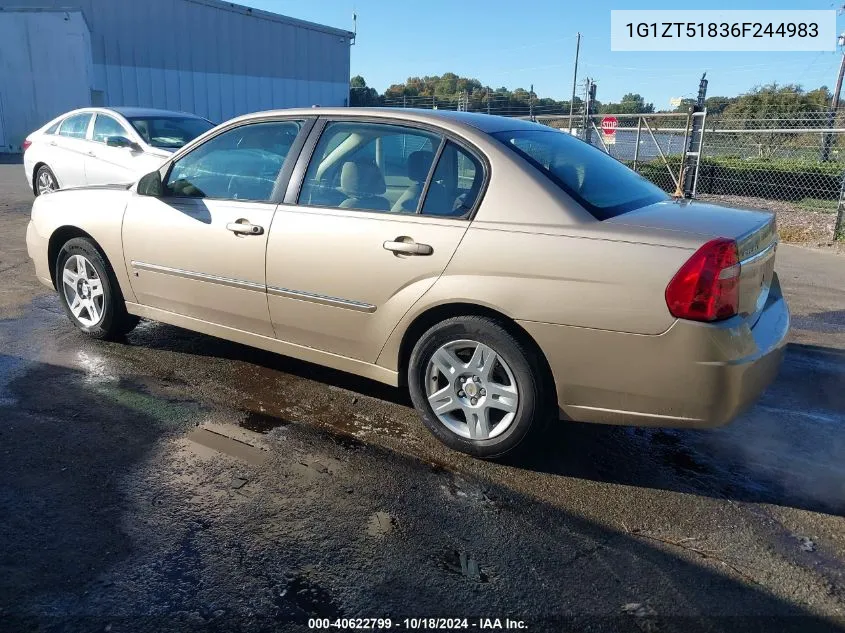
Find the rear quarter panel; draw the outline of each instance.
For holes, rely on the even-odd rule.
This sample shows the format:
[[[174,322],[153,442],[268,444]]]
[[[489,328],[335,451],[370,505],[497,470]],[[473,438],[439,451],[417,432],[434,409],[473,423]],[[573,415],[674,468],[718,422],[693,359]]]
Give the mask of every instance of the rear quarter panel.
[[[49,276],[51,272],[48,260],[48,247],[51,237],[59,230],[66,228],[78,229],[89,235],[99,245],[112,267],[125,299],[134,302],[135,297],[132,291],[122,253],[121,229],[123,216],[129,197],[129,191],[104,189],[92,190],[79,189],[56,192],[37,197],[32,208],[32,237],[38,252],[32,253],[39,276],[43,276],[42,270]]]
[[[698,245],[698,240],[670,246],[647,243],[655,237],[635,231],[607,231],[597,222],[592,226],[513,228],[501,223],[473,222],[448,267],[434,285],[404,317],[382,352],[378,363],[395,370],[402,336],[415,318],[432,307],[452,303],[469,303],[494,309],[517,321],[536,322],[644,335],[658,335],[668,330],[675,320],[667,309],[664,293],[668,283]]]

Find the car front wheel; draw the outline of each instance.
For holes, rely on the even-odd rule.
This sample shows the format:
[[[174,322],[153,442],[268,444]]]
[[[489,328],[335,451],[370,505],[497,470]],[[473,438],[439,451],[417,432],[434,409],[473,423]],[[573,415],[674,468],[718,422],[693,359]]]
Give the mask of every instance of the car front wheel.
[[[430,328],[415,345],[409,361],[408,379],[411,398],[428,429],[448,447],[482,458],[496,458],[512,451],[543,425],[551,411],[550,383],[536,353],[494,319],[476,316],[450,318]]]
[[[110,267],[93,242],[85,238],[74,238],[65,243],[59,253],[56,264],[56,283],[61,301],[67,315],[76,327],[90,336],[101,339],[118,339],[133,329],[138,322],[138,318],[127,313],[124,300],[118,284]]]

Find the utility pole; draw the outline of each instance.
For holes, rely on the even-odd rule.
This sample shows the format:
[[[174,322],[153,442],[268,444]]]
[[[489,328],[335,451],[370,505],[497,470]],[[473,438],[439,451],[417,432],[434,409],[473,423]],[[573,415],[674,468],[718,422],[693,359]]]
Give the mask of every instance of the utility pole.
[[[486,92],[487,92],[487,114],[490,115],[491,113],[491,109],[490,94],[489,87]]]
[[[530,86],[529,99],[529,115],[531,122],[535,121],[534,112],[533,97],[534,99],[533,82]]]
[[[580,48],[580,41],[581,37],[580,32],[578,32],[576,42],[576,51],[573,75],[572,93],[570,105],[569,128],[569,134],[572,134],[573,125],[574,103],[576,89],[578,64]]]
[[[701,136],[704,132],[704,115],[694,116],[692,115],[705,112],[706,95],[708,83],[705,72],[701,78],[696,103],[691,110],[690,116],[691,120],[688,124],[690,131],[689,135],[685,138],[686,142],[682,164],[681,180],[679,184],[684,198],[692,198],[694,191],[697,170],[700,163],[700,152],[702,145],[702,140]]]
[[[591,116],[596,97],[597,85],[589,77],[586,81],[585,115],[584,119],[585,139],[588,144],[592,144],[592,129],[591,125],[592,121]]]
[[[832,99],[831,107],[827,124],[828,129],[832,129],[835,123],[835,116],[839,106],[841,89],[845,72],[845,52],[844,50],[841,60],[837,79]],[[834,138],[833,133],[827,132],[824,137],[821,159],[822,162],[828,162],[831,148]],[[845,45],[845,33],[841,33],[838,38],[838,44],[841,49]]]

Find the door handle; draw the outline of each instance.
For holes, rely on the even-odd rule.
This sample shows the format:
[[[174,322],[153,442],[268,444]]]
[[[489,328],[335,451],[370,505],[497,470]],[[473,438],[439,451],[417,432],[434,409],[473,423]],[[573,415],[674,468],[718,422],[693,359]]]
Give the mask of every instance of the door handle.
[[[87,154],[88,156],[92,157],[96,157],[95,153],[92,151],[88,151]]]
[[[239,221],[226,224],[226,229],[236,234],[243,235],[262,235],[265,229],[261,226],[252,224],[245,220],[239,220]]]
[[[393,241],[384,241],[383,248],[398,254],[408,255],[427,256],[433,254],[433,248],[427,244],[416,243],[409,238],[398,238]]]

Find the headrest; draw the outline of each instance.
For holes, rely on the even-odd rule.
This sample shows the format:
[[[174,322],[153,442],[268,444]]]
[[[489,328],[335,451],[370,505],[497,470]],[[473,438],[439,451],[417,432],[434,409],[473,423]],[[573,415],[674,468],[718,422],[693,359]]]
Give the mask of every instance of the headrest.
[[[550,165],[549,170],[564,182],[568,186],[576,190],[580,190],[580,176],[576,167],[562,158],[556,158]]]
[[[408,175],[411,180],[417,182],[423,182],[427,179],[430,168],[434,158],[434,153],[429,151],[422,150],[413,152],[408,156]]]
[[[387,191],[384,178],[377,166],[370,162],[354,162],[350,161],[343,164],[341,172],[341,190],[346,196],[355,198],[380,195]]]

